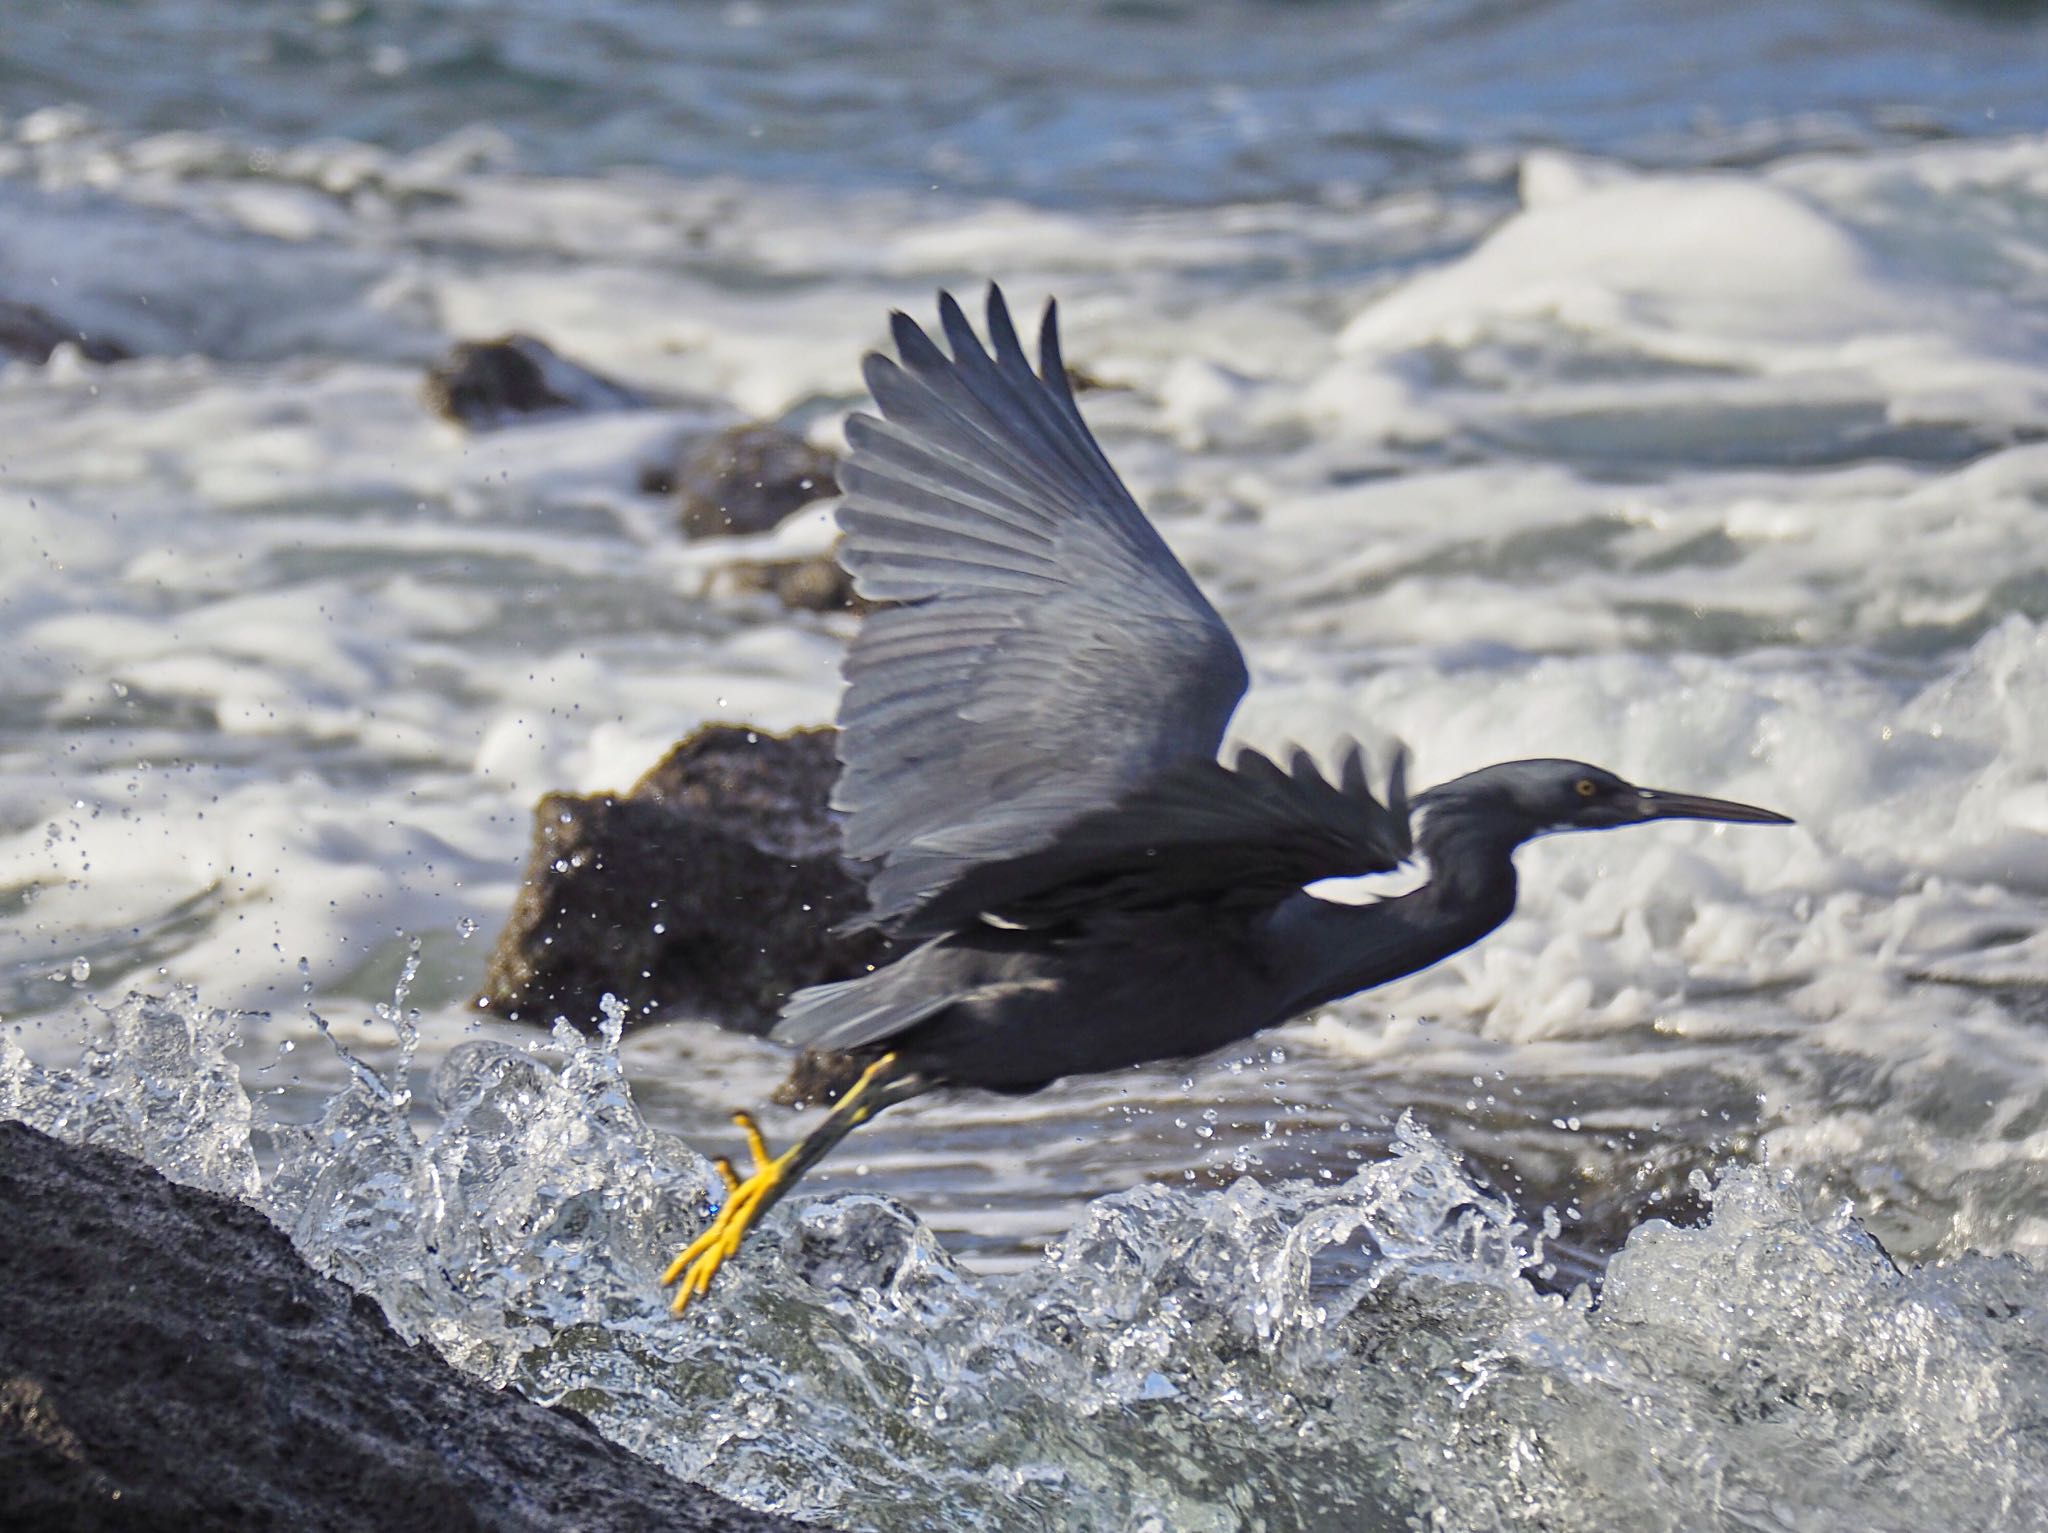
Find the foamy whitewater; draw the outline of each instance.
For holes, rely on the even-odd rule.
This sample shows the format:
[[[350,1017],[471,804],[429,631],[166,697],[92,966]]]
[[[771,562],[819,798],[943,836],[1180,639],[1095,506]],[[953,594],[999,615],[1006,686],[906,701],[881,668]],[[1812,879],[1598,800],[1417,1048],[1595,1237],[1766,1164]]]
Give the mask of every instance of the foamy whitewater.
[[[1049,15],[891,4],[704,8],[526,2],[501,8],[256,7],[231,48],[200,5],[169,3],[80,35],[39,14],[15,24],[0,84],[0,294],[126,344],[136,361],[0,363],[0,1109],[257,1202],[308,1254],[466,1369],[584,1411],[621,1442],[745,1501],[859,1529],[2036,1529],[2048,1521],[2048,184],[2047,39],[2021,21],[1930,7],[1135,6]],[[655,1278],[711,1208],[730,1107],[763,1103],[786,1061],[769,1045],[684,1019],[592,1040],[479,1021],[467,1002],[518,885],[537,795],[622,787],[707,720],[780,729],[830,719],[849,619],[791,614],[720,579],[731,562],[830,541],[822,507],[763,537],[687,545],[639,472],[703,429],[767,417],[834,445],[888,311],[993,277],[1021,310],[1057,293],[1086,411],[1117,465],[1243,639],[1256,684],[1236,731],[1251,744],[1408,741],[1423,784],[1499,759],[1556,754],[1794,814],[1789,832],[1673,825],[1529,846],[1517,917],[1474,951],[1214,1060],[1067,1083],[1028,1101],[925,1099],[864,1128],[769,1224],[685,1323],[667,1318]],[[464,434],[421,406],[420,373],[455,340],[518,330],[647,393],[655,406]]]

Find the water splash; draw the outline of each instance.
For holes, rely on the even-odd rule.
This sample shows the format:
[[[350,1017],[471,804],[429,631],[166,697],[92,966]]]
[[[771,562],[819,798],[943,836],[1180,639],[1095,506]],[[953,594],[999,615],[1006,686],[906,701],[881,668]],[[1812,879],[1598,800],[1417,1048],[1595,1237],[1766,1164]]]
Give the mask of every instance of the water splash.
[[[410,967],[383,1018],[399,1030],[398,1064],[386,1074],[360,1059],[311,1125],[260,1122],[227,1055],[237,1023],[186,993],[131,997],[107,1013],[108,1037],[71,1071],[42,1068],[0,1042],[0,1108],[70,1137],[118,1145],[182,1178],[250,1197],[284,1225],[310,1260],[375,1296],[398,1325],[481,1377],[576,1407],[629,1447],[743,1500],[852,1528],[1272,1530],[1527,1528],[2026,1528],[2048,1486],[2048,1280],[2017,1258],[1973,1258],[1902,1272],[1845,1211],[1816,1220],[1789,1177],[1744,1169],[1708,1189],[1713,1218],[1700,1229],[1645,1223],[1610,1266],[1601,1295],[1539,1292],[1545,1238],[1411,1119],[1386,1154],[1342,1184],[1240,1182],[1212,1192],[1152,1184],[1097,1201],[1040,1264],[1009,1277],[963,1269],[899,1203],[865,1192],[791,1201],[684,1323],[668,1317],[656,1286],[660,1265],[709,1213],[718,1185],[704,1158],[641,1121],[619,1063],[617,1003],[593,1040],[566,1028],[526,1049],[478,1038],[451,1050],[433,1075],[430,1108],[410,1098]]]
[[[0,1116],[23,1120],[63,1139],[119,1150],[149,1163],[174,1180],[254,1201],[261,1190],[252,1138],[253,1106],[226,1051],[240,1036],[239,1016],[202,1005],[193,989],[178,988],[162,996],[132,995],[108,1010],[89,1004],[97,1022],[74,1070],[46,1069],[32,1062],[13,1037],[0,1033]]]

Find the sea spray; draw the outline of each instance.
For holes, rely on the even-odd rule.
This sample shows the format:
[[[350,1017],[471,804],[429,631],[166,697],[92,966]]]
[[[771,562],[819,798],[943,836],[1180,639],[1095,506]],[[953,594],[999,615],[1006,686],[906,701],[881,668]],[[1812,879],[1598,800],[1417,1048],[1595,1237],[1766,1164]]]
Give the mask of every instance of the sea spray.
[[[743,1499],[857,1528],[1344,1529],[1374,1527],[1674,1530],[1755,1520],[1822,1529],[1905,1528],[1953,1517],[1976,1529],[2024,1529],[2048,1480],[2048,1279],[2021,1259],[1968,1257],[1903,1271],[1844,1209],[1816,1219],[1789,1172],[1740,1169],[1697,1189],[1712,1217],[1693,1229],[1652,1220],[1634,1231],[1595,1292],[1546,1293],[1533,1281],[1547,1238],[1410,1118],[1384,1154],[1343,1182],[1241,1180],[1210,1191],[1155,1183],[1097,1200],[1042,1260],[1011,1276],[969,1272],[898,1202],[861,1191],[791,1199],[703,1311],[678,1322],[664,1308],[655,1276],[719,1196],[707,1161],[641,1120],[618,1061],[619,1008],[590,1039],[565,1027],[525,1048],[476,1038],[445,1054],[426,1105],[363,1060],[308,1125],[266,1123],[228,1059],[236,1021],[184,993],[130,997],[105,1013],[106,1036],[71,1069],[37,1065],[9,1044],[0,1058],[0,1103],[54,1133],[127,1148],[182,1179],[248,1196],[283,1224],[310,1261],[375,1296],[398,1325],[484,1378],[574,1406],[638,1452]]]

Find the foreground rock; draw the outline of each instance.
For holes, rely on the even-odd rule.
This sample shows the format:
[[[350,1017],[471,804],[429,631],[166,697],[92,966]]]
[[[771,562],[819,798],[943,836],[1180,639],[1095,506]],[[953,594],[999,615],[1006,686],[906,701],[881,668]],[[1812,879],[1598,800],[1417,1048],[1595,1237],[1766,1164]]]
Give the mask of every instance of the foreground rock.
[[[494,340],[457,342],[446,360],[428,371],[422,392],[429,407],[444,418],[474,430],[489,430],[529,416],[638,408],[649,402],[642,394],[567,359],[535,337],[514,333]]]
[[[689,538],[753,534],[770,530],[804,505],[838,492],[835,456],[789,431],[772,425],[750,423],[686,443],[672,474],[656,470],[643,475],[642,487],[652,493],[673,490],[678,498],[680,527]]]
[[[59,1530],[214,1528],[449,1533],[475,1529],[613,1533],[659,1528],[695,1533],[767,1533],[799,1527],[679,1482],[600,1436],[580,1418],[475,1384],[427,1349],[402,1342],[373,1303],[307,1268],[281,1232],[246,1204],[170,1183],[142,1163],[108,1151],[64,1144],[17,1122],[0,1123],[0,1204],[10,1211],[9,1239],[0,1244],[0,1527]]]
[[[132,354],[117,343],[67,326],[43,309],[33,305],[0,298],[0,356],[40,364],[46,363],[59,345],[76,345],[87,359],[100,364],[128,359]]]
[[[557,1016],[591,1028],[608,991],[624,1002],[634,1023],[672,1012],[705,1017],[750,1031],[765,1029],[791,989],[861,973],[887,951],[876,935],[835,936],[830,928],[866,908],[862,887],[840,858],[838,832],[826,805],[838,770],[830,729],[811,729],[784,736],[713,725],[685,740],[625,795],[547,795],[536,808],[534,844],[520,896],[493,952],[478,1005],[509,1018],[547,1023]]]

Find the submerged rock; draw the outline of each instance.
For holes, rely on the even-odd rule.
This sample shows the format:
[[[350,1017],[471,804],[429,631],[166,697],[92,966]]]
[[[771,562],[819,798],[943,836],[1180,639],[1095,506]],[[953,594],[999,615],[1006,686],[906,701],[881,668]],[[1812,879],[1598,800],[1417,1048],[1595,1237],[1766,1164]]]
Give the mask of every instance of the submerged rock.
[[[737,561],[719,573],[718,584],[734,592],[770,594],[789,610],[818,612],[843,611],[866,612],[873,604],[856,595],[851,577],[831,554],[823,554],[800,558]]]
[[[678,497],[681,528],[690,539],[767,532],[805,504],[838,493],[835,456],[780,426],[748,423],[685,444],[672,476],[655,471],[643,476],[642,487],[656,493],[672,488]]]
[[[89,361],[104,363],[129,359],[133,354],[120,344],[67,325],[35,305],[0,298],[0,355],[43,365],[61,344],[73,344]]]
[[[467,1379],[428,1348],[404,1343],[373,1303],[307,1267],[282,1232],[247,1204],[168,1181],[145,1164],[103,1149],[65,1144],[18,1122],[0,1122],[0,1204],[9,1210],[9,1236],[0,1254],[0,1526],[29,1529],[308,1528],[440,1533],[469,1529],[620,1533],[654,1527],[698,1533],[772,1533],[801,1525],[744,1509],[709,1491],[684,1484],[601,1436],[582,1418]]]
[[[457,342],[444,362],[428,371],[422,392],[429,407],[446,419],[473,429],[492,429],[532,415],[640,408],[648,402],[642,394],[566,359],[535,337],[514,333],[493,340]]]
[[[477,1005],[509,1018],[548,1024],[558,1015],[585,1029],[595,1026],[607,992],[625,1003],[632,1022],[667,1013],[690,1013],[750,1031],[764,1030],[792,989],[861,973],[885,953],[875,934],[835,935],[830,928],[865,908],[863,886],[839,856],[839,833],[826,805],[838,770],[831,729],[802,729],[785,737],[737,727],[708,726],[681,743],[625,795],[547,794],[536,808],[534,845],[521,893],[493,952]]]

